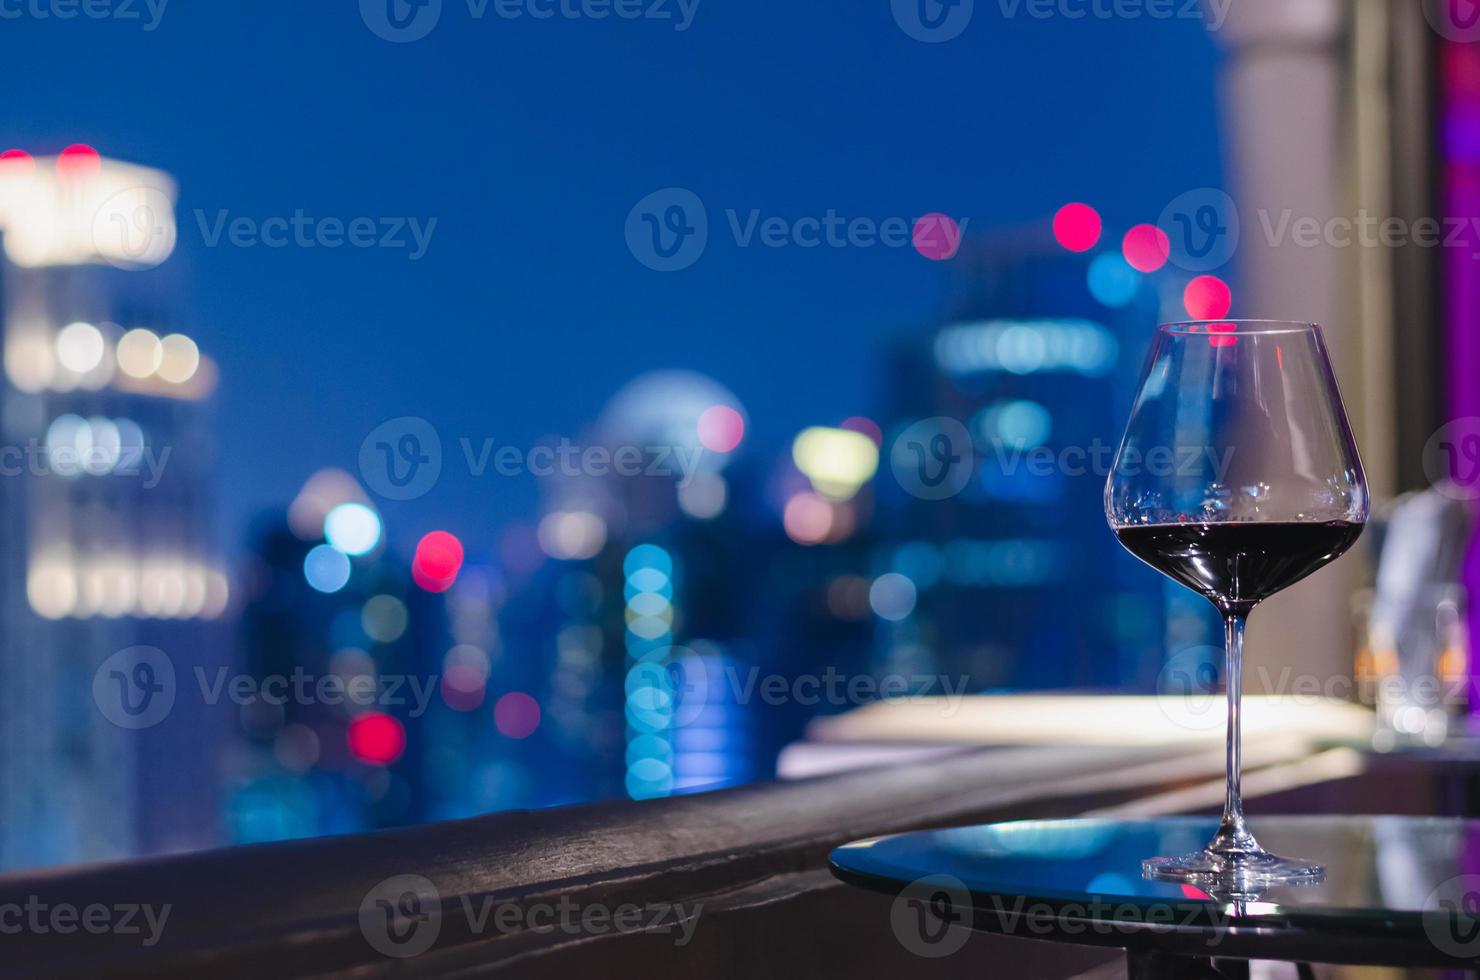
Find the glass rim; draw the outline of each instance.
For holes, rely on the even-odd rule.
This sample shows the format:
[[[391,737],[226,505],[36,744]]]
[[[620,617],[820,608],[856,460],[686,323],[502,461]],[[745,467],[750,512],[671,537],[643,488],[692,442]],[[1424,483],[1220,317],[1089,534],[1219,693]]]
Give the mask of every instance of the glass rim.
[[[1157,331],[1174,334],[1204,334],[1210,332],[1223,336],[1268,335],[1300,333],[1313,333],[1319,335],[1321,331],[1317,323],[1309,321],[1295,321],[1264,319],[1221,318],[1223,319],[1177,321],[1158,325]],[[1226,327],[1232,325],[1233,329],[1210,330],[1213,326]]]

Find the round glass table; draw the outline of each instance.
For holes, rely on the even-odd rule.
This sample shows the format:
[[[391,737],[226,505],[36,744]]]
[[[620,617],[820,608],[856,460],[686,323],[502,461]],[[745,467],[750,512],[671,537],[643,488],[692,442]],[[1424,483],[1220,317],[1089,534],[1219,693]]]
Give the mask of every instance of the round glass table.
[[[1144,858],[1185,853],[1201,848],[1218,824],[1217,818],[1179,817],[1144,820],[1093,819],[999,823],[888,836],[851,843],[831,852],[831,870],[844,881],[895,896],[890,923],[900,943],[922,956],[942,956],[960,949],[972,929],[1061,942],[1126,948],[1132,979],[1239,976],[1250,959],[1397,966],[1465,966],[1472,970],[1480,963],[1480,822],[1446,817],[1255,817],[1250,826],[1272,852],[1316,860],[1326,868],[1317,883],[1230,892],[1144,879],[1140,865]]]

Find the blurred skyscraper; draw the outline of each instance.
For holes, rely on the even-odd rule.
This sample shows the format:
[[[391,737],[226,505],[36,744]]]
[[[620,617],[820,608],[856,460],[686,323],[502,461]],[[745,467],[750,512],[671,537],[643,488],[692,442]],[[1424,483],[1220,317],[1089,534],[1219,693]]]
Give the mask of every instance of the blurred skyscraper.
[[[481,729],[492,730],[492,706],[484,703],[492,656],[497,653],[491,598],[478,571],[464,570],[461,544],[449,533],[437,530],[424,536],[409,564],[394,553],[384,537],[382,518],[359,483],[345,471],[324,468],[310,477],[284,516],[271,515],[257,530],[244,582],[241,633],[245,668],[263,694],[232,706],[247,740],[229,764],[228,815],[232,841],[250,842],[366,830],[483,811],[464,807],[484,748]],[[459,615],[449,621],[448,597]]]
[[[960,488],[937,499],[922,478],[883,482],[883,525],[893,542],[882,566],[911,580],[918,595],[911,614],[892,625],[882,643],[900,649],[900,661],[970,678],[970,689],[1150,689],[1163,665],[1163,650],[1211,642],[1201,605],[1183,600],[1129,560],[1105,525],[1102,494],[1135,381],[1163,304],[1180,297],[1183,283],[1168,275],[1157,279],[1133,269],[1116,249],[1087,255],[1058,247],[1045,235],[1020,234],[971,242],[954,263],[961,285],[954,313],[941,328],[902,352],[897,367],[894,422],[888,434],[895,474],[939,465],[953,454],[972,464]],[[941,418],[960,424],[959,436],[934,447]]]
[[[5,380],[0,406],[0,786],[0,867],[15,867],[98,859],[208,845],[216,841],[214,727],[195,685],[194,667],[229,659],[214,620],[226,609],[228,580],[210,554],[211,444],[209,401],[217,372],[175,321],[175,289],[168,269],[154,269],[171,254],[175,239],[173,181],[160,171],[106,160],[86,146],[72,146],[53,158],[12,151],[0,154],[0,280]],[[164,663],[124,652],[141,645],[160,649]]]

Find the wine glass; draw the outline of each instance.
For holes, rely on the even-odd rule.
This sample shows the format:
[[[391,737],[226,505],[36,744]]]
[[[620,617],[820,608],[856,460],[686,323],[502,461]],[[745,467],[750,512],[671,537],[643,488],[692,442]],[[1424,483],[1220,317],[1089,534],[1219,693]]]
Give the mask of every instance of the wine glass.
[[[1368,498],[1362,468],[1319,327],[1313,323],[1237,320],[1174,323],[1159,327],[1105,491],[1106,517],[1124,547],[1155,569],[1208,598],[1225,618],[1227,699],[1227,791],[1220,829],[1205,850],[1184,856],[1145,860],[1142,871],[1151,878],[1198,883],[1298,883],[1321,880],[1323,869],[1307,861],[1274,856],[1261,848],[1246,825],[1240,795],[1240,714],[1242,647],[1246,619],[1258,601],[1295,583],[1343,554],[1358,539],[1368,515]]]

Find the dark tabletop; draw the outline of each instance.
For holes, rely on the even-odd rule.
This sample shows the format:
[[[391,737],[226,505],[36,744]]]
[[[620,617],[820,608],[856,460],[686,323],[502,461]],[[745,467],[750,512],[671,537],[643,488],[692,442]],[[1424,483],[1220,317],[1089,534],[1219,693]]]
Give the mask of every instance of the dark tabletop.
[[[1315,885],[1266,887],[1258,892],[1229,893],[1143,879],[1140,861],[1199,850],[1216,830],[1216,818],[1184,817],[1143,820],[1021,821],[898,835],[856,842],[833,850],[830,863],[840,879],[897,896],[892,917],[896,934],[918,919],[928,940],[930,930],[921,915],[952,929],[974,928],[1052,940],[1209,957],[1257,958],[1382,965],[1433,965],[1480,962],[1480,822],[1446,817],[1256,817],[1250,826],[1266,849],[1287,857],[1310,859],[1326,866],[1325,880]]]

